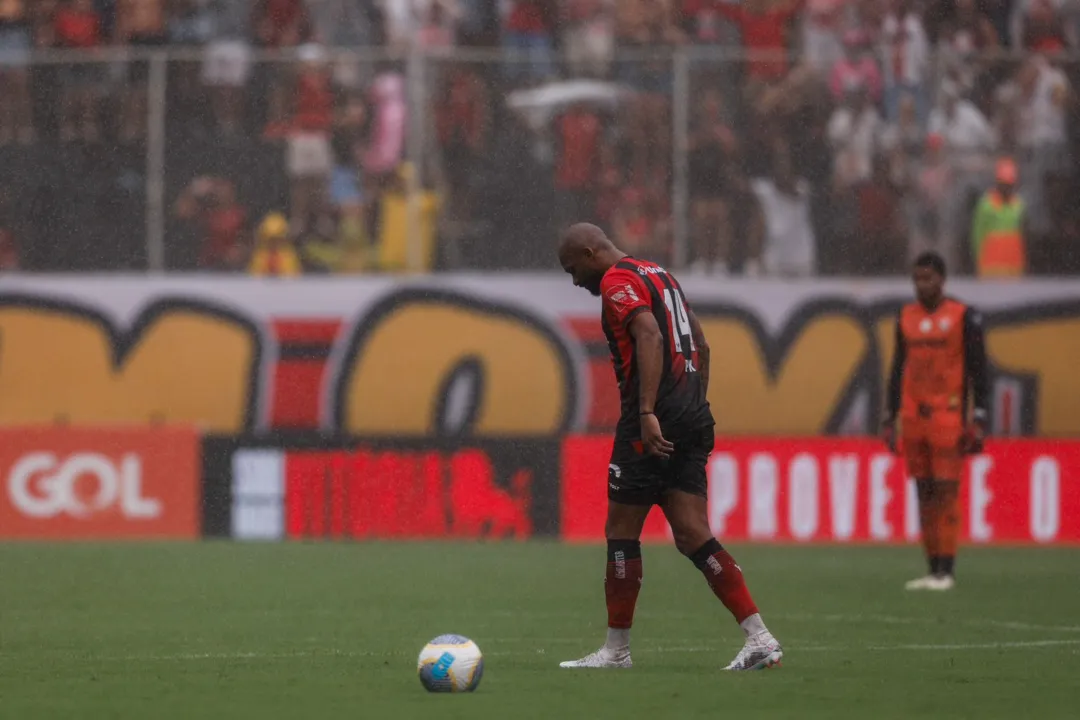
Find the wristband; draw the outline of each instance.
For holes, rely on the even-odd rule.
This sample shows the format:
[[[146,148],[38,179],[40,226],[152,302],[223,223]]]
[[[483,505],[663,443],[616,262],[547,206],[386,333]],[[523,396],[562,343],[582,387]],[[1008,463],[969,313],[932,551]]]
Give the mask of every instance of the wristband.
[[[641,412],[639,413],[639,417],[643,416],[654,415],[655,415],[655,413],[651,411],[647,412]]]

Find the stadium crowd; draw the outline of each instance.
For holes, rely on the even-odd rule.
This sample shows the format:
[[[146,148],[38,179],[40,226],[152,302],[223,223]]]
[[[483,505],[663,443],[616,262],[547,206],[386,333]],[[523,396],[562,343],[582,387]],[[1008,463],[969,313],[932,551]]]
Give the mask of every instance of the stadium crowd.
[[[409,229],[419,233],[415,265],[428,268],[550,268],[553,230],[571,220],[590,219],[608,228],[628,251],[664,262],[672,261],[676,214],[685,212],[690,267],[702,272],[792,276],[898,274],[915,252],[936,247],[954,267],[980,276],[1080,273],[1080,206],[1075,169],[1080,0],[304,0],[0,0],[0,270],[145,269],[148,154],[155,86],[149,52],[166,50],[164,182],[167,268],[268,274],[398,271],[410,265]],[[673,187],[684,169],[686,202],[673,205]],[[690,47],[682,84],[673,50]],[[410,52],[422,51],[422,71],[410,69]]]

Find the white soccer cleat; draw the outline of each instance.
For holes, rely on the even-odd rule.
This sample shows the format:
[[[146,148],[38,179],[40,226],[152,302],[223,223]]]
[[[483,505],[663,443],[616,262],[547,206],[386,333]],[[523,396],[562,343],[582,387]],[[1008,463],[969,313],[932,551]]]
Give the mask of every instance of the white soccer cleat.
[[[950,575],[932,576],[929,582],[926,586],[925,589],[933,591],[946,591],[950,590],[954,587],[955,583],[954,577]]]
[[[728,670],[759,670],[780,666],[783,655],[782,647],[769,631],[765,631],[749,637],[743,647],[731,663],[723,669]]]
[[[611,650],[605,647],[578,660],[568,661],[560,663],[560,668],[632,668],[632,662],[629,648],[618,650]]]
[[[931,575],[928,575],[908,581],[905,585],[905,589],[911,591],[929,589],[931,583],[935,580],[935,576]]]

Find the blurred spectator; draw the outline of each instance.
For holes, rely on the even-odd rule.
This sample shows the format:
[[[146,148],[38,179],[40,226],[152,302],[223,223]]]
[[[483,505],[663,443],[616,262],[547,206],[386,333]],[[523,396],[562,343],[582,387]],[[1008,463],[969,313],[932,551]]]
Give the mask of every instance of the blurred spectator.
[[[30,78],[29,67],[30,53],[34,43],[30,0],[0,0],[0,146],[16,140],[23,143],[31,143],[34,138],[30,89],[29,84]]]
[[[456,0],[429,0],[427,6],[416,11],[419,15],[416,34],[417,45],[427,50],[443,50],[452,48],[456,44],[457,34],[457,27],[461,14],[460,6]]]
[[[593,221],[595,208],[593,192],[599,166],[603,127],[600,117],[586,105],[578,104],[571,107],[556,120],[557,150],[555,172],[555,185],[557,194],[559,226],[565,227],[575,222]]]
[[[90,57],[87,62],[62,65],[60,69],[63,94],[60,128],[61,140],[72,140],[79,136],[86,141],[96,141],[99,135],[97,113],[98,92],[103,83],[104,65],[96,62]],[[91,51],[103,45],[103,37],[100,16],[94,7],[92,0],[63,0],[54,13],[52,27],[52,43],[59,48]]]
[[[20,269],[18,248],[15,239],[14,234],[5,228],[0,227],[0,272],[14,272]]]
[[[1048,176],[1070,177],[1073,173],[1066,123],[1068,110],[1073,103],[1073,93],[1066,75],[1040,55],[1034,55],[1027,58],[1021,68],[1017,82],[1019,92],[1018,103],[1017,139],[1022,160],[1019,165],[1020,184],[1030,230],[1038,237],[1050,232],[1050,216],[1045,199],[1045,186]]]
[[[911,232],[908,245],[908,258],[912,259],[925,250],[935,250],[940,253],[948,244],[944,236],[945,225],[944,218],[948,208],[946,200],[952,193],[952,173],[945,157],[943,136],[932,134],[927,137],[924,155],[916,177],[913,191],[909,195],[912,205],[913,222],[909,224]]]
[[[1015,0],[1009,21],[1009,39],[1013,48],[1039,52],[1054,53],[1077,47],[1076,26],[1067,22],[1063,11],[1067,4],[1067,0]]]
[[[961,238],[965,235],[972,204],[989,182],[988,174],[996,144],[993,130],[982,112],[972,102],[960,98],[958,89],[946,81],[941,89],[939,104],[930,114],[928,126],[930,132],[942,136],[947,160],[952,170],[952,180],[944,211],[942,238],[944,245],[938,248],[950,267],[957,267],[962,257],[959,253]]]
[[[857,191],[858,215],[856,238],[860,245],[847,249],[858,258],[858,267],[860,274],[884,275],[902,273],[905,263],[905,250],[907,229],[903,211],[901,189],[891,180],[888,160],[883,155],[876,155],[873,160],[873,170],[869,180],[860,184]]]
[[[287,277],[301,275],[302,266],[298,255],[289,237],[289,223],[282,213],[270,213],[264,219],[258,229],[257,243],[249,265],[249,273],[254,276]]]
[[[226,179],[203,176],[193,180],[180,195],[175,204],[174,213],[177,218],[197,227],[201,235],[201,247],[198,257],[198,267],[204,270],[227,271],[238,271],[242,269],[249,253],[247,212],[238,202],[234,184]]]
[[[376,183],[395,172],[399,164],[404,159],[405,137],[408,120],[404,81],[402,75],[396,72],[388,71],[376,76],[371,89],[371,111],[373,115],[370,136],[370,143],[362,157],[362,168],[372,183]]]
[[[911,94],[903,94],[899,101],[898,114],[894,121],[883,130],[880,137],[880,147],[889,159],[890,175],[899,186],[909,187],[913,182],[918,170],[918,163],[923,154],[926,136],[917,113],[916,99]]]
[[[728,271],[731,251],[731,231],[729,197],[729,188],[734,170],[736,143],[734,134],[725,121],[720,93],[714,89],[708,89],[702,97],[689,139],[688,156],[689,163],[688,176],[692,223],[691,232],[694,250],[692,267],[699,271],[710,273],[715,270],[723,273]]]
[[[645,0],[629,0],[618,4],[617,33],[620,49],[631,51],[632,55],[618,61],[618,77],[622,83],[638,91],[623,116],[625,130],[630,139],[633,155],[631,173],[645,177],[668,177],[670,172],[671,102],[673,79],[669,60],[656,54],[656,50],[664,46],[680,43],[684,37],[674,21],[672,6],[667,2],[649,2]]]
[[[452,68],[448,74],[441,98],[436,106],[436,128],[448,189],[451,194],[449,209],[459,218],[470,218],[472,207],[472,189],[489,145],[491,126],[491,112],[487,88],[473,66],[463,63]]]
[[[251,23],[258,47],[273,50],[297,47],[309,41],[312,31],[311,18],[304,0],[254,0]],[[292,78],[289,64],[263,63],[258,66],[268,93],[267,124],[266,134],[270,137],[279,137],[287,132],[285,121]]]
[[[802,7],[803,0],[786,0],[773,4],[768,0],[745,0],[741,5],[722,3],[716,6],[718,12],[736,25],[741,32],[743,46],[750,57],[748,61],[748,76],[756,83],[770,84],[782,79],[788,70],[786,33],[788,25]]]
[[[806,7],[802,20],[802,49],[804,60],[820,74],[826,75],[845,55],[842,39],[846,12],[852,0],[807,0]]]
[[[784,151],[775,153],[773,177],[752,180],[751,185],[761,207],[765,225],[763,256],[765,270],[770,275],[784,277],[807,277],[815,274],[816,264],[816,242],[811,221],[809,183],[796,177],[789,152]]]
[[[643,185],[636,183],[626,187],[621,191],[618,204],[613,214],[612,225],[619,247],[634,256],[662,261],[661,257],[663,253],[662,234],[659,221],[649,200],[649,192]]]
[[[851,30],[844,34],[844,56],[832,67],[830,75],[830,88],[834,99],[838,102],[842,100],[848,88],[857,85],[863,88],[873,103],[880,102],[882,95],[882,80],[880,71],[867,34],[858,30]]]
[[[501,0],[500,5],[503,11],[502,38],[503,47],[516,55],[506,60],[506,75],[514,83],[531,82],[552,78],[554,74],[552,55],[554,48],[554,31],[558,17],[553,0]]]
[[[206,6],[210,23],[210,34],[205,51],[202,72],[202,83],[210,89],[210,99],[218,129],[226,134],[237,134],[244,123],[245,89],[251,74],[250,12],[244,3],[233,0],[210,0]]]
[[[417,192],[415,220],[415,227],[410,219],[410,205],[407,191],[411,183],[416,180],[414,167],[409,163],[402,163],[390,181],[381,198],[378,257],[379,270],[392,272],[411,271],[428,272],[433,268],[436,252],[435,246],[438,214],[441,203],[439,195],[433,191],[420,186]],[[418,241],[415,258],[416,266],[411,262],[414,249],[410,247],[409,238],[410,228]]]
[[[334,96],[329,68],[322,47],[308,43],[299,49],[299,54],[302,65],[296,84],[292,128],[288,135],[287,164],[291,183],[290,210],[294,232],[300,233],[313,210],[321,205],[333,168],[331,133],[334,116]]]
[[[166,11],[165,0],[117,0],[117,27],[116,32],[118,41],[138,49],[151,49],[163,46],[167,43]],[[142,138],[146,131],[149,73],[149,61],[139,59],[129,64],[128,69],[130,74],[123,102],[120,134],[122,139],[131,140]]]
[[[886,118],[891,122],[897,121],[901,96],[908,95],[914,99],[916,112],[920,122],[924,122],[928,111],[926,95],[926,76],[930,63],[930,47],[921,16],[917,11],[914,0],[896,0],[896,6],[886,15],[881,31],[881,52],[884,70]]]
[[[827,134],[835,155],[834,166],[841,185],[846,187],[869,178],[872,170],[872,161],[885,128],[883,121],[872,102],[866,87],[857,80],[851,79],[844,92],[843,104],[836,109],[829,121]]]
[[[10,197],[4,190],[0,189],[0,272],[12,272],[20,269],[20,256]]]
[[[586,76],[602,78],[607,76],[614,52],[615,36],[613,0],[561,0],[562,37],[571,74],[577,77]]]
[[[995,177],[996,184],[982,196],[975,210],[971,232],[971,250],[977,275],[981,278],[994,277],[1016,277],[1024,274],[1027,266],[1024,232],[1024,203],[1016,192],[1017,168],[1011,159],[998,160]]]

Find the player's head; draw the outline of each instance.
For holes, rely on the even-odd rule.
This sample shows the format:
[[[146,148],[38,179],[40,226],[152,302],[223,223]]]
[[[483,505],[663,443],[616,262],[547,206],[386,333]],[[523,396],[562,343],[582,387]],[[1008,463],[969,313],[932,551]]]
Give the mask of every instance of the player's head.
[[[599,227],[588,223],[580,223],[572,226],[565,231],[560,241],[558,253],[559,260],[564,270],[572,276],[575,286],[582,287],[588,290],[594,295],[599,296],[603,275],[624,256]]]
[[[918,300],[925,305],[936,305],[943,295],[943,289],[946,276],[946,269],[945,262],[941,255],[932,251],[927,251],[920,254],[914,262],[912,276]]]

